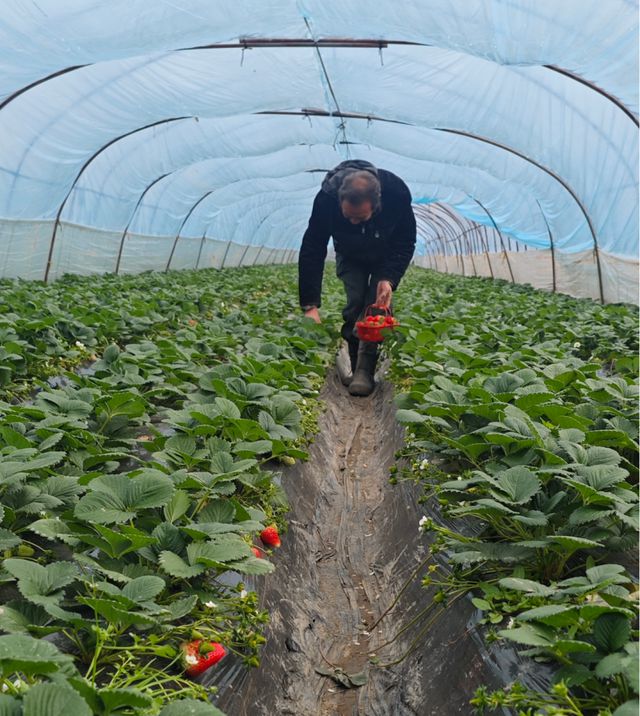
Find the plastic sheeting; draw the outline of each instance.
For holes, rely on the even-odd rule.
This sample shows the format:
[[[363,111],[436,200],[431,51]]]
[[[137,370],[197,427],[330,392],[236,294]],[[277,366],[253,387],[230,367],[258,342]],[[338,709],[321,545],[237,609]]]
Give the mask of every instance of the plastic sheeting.
[[[388,478],[395,452],[404,440],[396,419],[391,385],[381,383],[369,400],[349,397],[341,381],[341,369],[349,362],[345,350],[337,359],[338,370],[329,375],[321,396],[326,406],[309,460],[283,472],[282,484],[291,503],[290,530],[274,558],[279,579],[257,578],[260,606],[271,614],[260,669],[246,670],[230,659],[206,674],[205,685],[219,687],[214,703],[232,716],[294,716],[317,714],[365,714],[369,716],[425,716],[469,714],[469,701],[481,683],[499,689],[518,675],[530,684],[526,660],[513,657],[513,649],[502,649],[503,658],[511,658],[507,668],[496,668],[496,653],[487,653],[470,621],[476,614],[469,600],[452,600],[443,619],[435,619],[423,636],[419,648],[412,651],[412,641],[436,611],[428,611],[438,587],[425,588],[414,572],[425,558],[429,542],[416,526],[424,515],[442,520],[418,500],[420,489],[406,479],[391,487]],[[349,674],[366,673],[367,683],[356,689],[339,689],[322,673],[329,664]],[[394,667],[374,668],[368,662],[373,651],[382,663],[400,660]],[[399,602],[373,627],[397,596]],[[440,554],[440,567],[447,571],[446,556]],[[535,683],[540,688],[540,668]]]
[[[52,278],[64,270],[112,271],[122,243],[120,270],[161,269],[196,265],[211,243],[250,245],[241,261],[262,261],[277,251],[290,258],[299,244],[323,172],[349,156],[366,159],[395,172],[407,181],[417,205],[444,201],[460,215],[529,247],[565,254],[567,264],[594,249],[637,267],[638,132],[637,9],[636,2],[587,0],[437,0],[371,4],[350,0],[337,3],[314,0],[233,3],[198,0],[93,2],[88,0],[42,0],[5,3],[0,11],[0,132],[0,147],[0,275]],[[422,228],[418,255],[424,254],[433,226]],[[242,42],[270,44],[246,48],[210,46]],[[334,38],[339,46],[308,45]],[[365,39],[375,46],[346,46]],[[309,116],[309,110],[331,116]]]
[[[552,254],[551,250],[530,250],[521,252],[509,251],[498,253],[491,252],[478,254],[447,255],[442,253],[424,254],[415,258],[415,263],[422,267],[465,276],[482,276],[530,285],[535,288],[567,294],[578,297],[600,300],[598,268],[592,251],[569,255],[560,253]],[[638,303],[638,270],[635,262],[601,252],[599,256],[602,281],[602,298],[605,303]]]

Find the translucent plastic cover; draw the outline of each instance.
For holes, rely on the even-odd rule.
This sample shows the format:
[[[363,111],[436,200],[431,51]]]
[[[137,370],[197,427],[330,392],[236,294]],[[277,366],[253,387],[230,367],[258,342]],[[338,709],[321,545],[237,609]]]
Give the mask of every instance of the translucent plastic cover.
[[[165,0],[41,0],[30,2],[7,1],[0,10],[0,168],[0,274],[42,277],[45,271],[112,271],[118,259],[120,269],[194,266],[200,241],[229,242],[283,252],[298,248],[323,173],[345,158],[363,158],[398,174],[408,183],[416,206],[438,202],[455,208],[456,213],[533,249],[580,255],[595,250],[625,261],[638,262],[638,10],[636,2],[621,0],[442,0],[366,3],[353,0],[248,1]],[[419,255],[426,255],[434,224],[421,224]],[[155,260],[140,260],[156,240]]]

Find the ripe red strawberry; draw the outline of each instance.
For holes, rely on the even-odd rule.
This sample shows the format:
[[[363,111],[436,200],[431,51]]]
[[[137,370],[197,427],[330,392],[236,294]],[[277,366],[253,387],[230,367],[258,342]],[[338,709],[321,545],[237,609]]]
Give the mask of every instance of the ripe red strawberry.
[[[262,558],[263,555],[260,549],[254,546],[252,546],[251,549],[254,555],[258,558]]]
[[[195,640],[181,645],[185,672],[190,676],[196,676],[201,674],[209,668],[220,661],[226,654],[226,650],[221,644],[214,642],[208,642],[200,640]]]
[[[278,533],[276,525],[270,525],[263,530],[260,534],[260,538],[265,545],[272,547],[278,547],[282,544]]]

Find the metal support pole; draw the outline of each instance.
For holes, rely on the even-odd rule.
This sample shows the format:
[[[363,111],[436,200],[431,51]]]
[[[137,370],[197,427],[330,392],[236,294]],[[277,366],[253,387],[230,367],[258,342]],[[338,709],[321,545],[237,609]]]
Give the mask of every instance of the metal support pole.
[[[554,242],[550,227],[545,214],[538,200],[536,198],[536,203],[538,204],[546,226],[549,238],[550,244],[551,259],[552,273],[552,289],[555,294],[557,292],[556,275],[555,250]]]

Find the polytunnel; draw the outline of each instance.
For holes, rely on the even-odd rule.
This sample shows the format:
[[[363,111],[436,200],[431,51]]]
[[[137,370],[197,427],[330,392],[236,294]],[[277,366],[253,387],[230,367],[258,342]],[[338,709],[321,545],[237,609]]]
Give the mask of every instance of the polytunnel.
[[[10,4],[3,12],[2,72],[0,208],[4,276],[52,279],[67,272],[127,272],[220,265],[228,242],[250,247],[242,261],[290,261],[295,255],[319,177],[313,174],[355,156],[389,168],[407,181],[421,224],[416,263],[473,272],[472,255],[481,272],[606,301],[634,301],[637,269],[637,50],[635,2],[605,3],[563,3],[561,7],[528,2],[417,3],[365,12],[359,2],[326,5],[304,2],[238,8],[229,3],[147,4],[52,3]],[[439,231],[432,214],[440,203],[451,210]]]
[[[462,714],[633,716],[638,713],[638,507],[638,4],[636,0],[378,0],[242,0],[5,0],[0,9],[0,655],[0,713],[15,716],[260,716],[428,716]],[[371,272],[350,326],[342,290],[350,291],[335,234],[320,307],[299,299],[306,230],[326,173],[347,160],[363,160],[402,179],[410,193],[406,209],[416,227],[415,251],[401,283]],[[354,389],[359,371],[369,374],[368,390]]]

